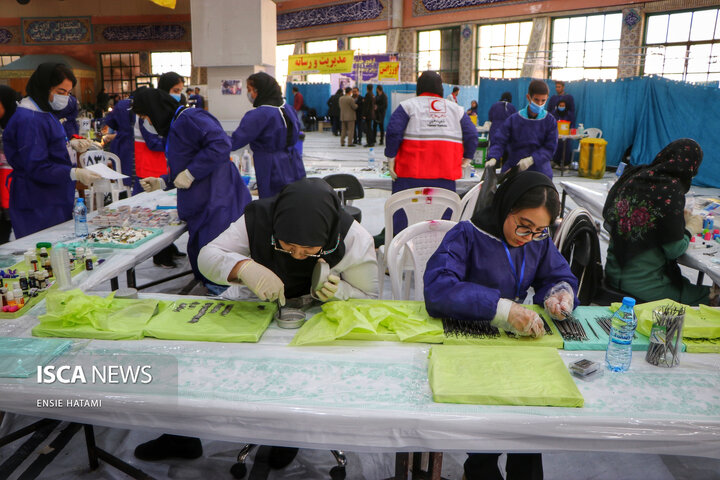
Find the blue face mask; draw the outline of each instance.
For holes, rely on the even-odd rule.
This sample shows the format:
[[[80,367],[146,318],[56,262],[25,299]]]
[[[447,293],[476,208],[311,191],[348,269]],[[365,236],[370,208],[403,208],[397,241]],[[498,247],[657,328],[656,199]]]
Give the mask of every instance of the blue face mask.
[[[52,109],[56,111],[62,110],[68,105],[69,101],[69,95],[61,95],[57,93],[53,95],[53,100],[49,102]]]
[[[179,94],[172,93],[170,94],[176,101],[180,102],[181,98],[181,95]]]
[[[566,109],[566,107],[557,107],[560,112],[564,112]]]
[[[542,106],[538,105],[531,101],[530,101],[528,105],[529,110],[533,113],[535,114],[539,114],[544,110],[544,106]]]
[[[146,119],[145,121],[144,119],[144,125],[145,130],[152,134],[157,135],[158,135],[158,133],[152,124]]]

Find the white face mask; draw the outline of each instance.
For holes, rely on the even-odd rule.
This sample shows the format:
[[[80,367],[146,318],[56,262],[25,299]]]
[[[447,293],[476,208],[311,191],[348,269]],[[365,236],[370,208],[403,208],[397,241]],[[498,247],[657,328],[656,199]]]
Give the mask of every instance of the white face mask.
[[[53,95],[53,100],[49,102],[50,106],[57,111],[64,109],[68,105],[69,101],[69,95],[61,95],[57,93]]]
[[[248,100],[252,104],[254,103],[254,99],[249,91],[247,92],[246,92]]]
[[[144,121],[144,125],[143,125],[145,129],[146,130],[150,133],[156,135],[158,135],[158,133],[153,126],[149,121],[150,120],[145,119]]]

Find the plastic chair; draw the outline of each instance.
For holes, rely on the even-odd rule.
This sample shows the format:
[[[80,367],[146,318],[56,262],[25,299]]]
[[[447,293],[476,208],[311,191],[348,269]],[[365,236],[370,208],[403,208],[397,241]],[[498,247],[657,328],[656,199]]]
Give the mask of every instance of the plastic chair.
[[[587,134],[587,138],[602,138],[603,133],[601,129],[592,127],[584,130]],[[570,161],[573,162],[576,155],[579,157],[580,151],[580,142],[578,142],[577,148],[572,150],[571,157]]]
[[[457,221],[469,220],[473,215],[476,203],[479,196],[480,191],[483,181],[474,186],[462,197],[460,207],[460,213]]]
[[[430,220],[411,225],[394,237],[389,246],[387,252],[388,266],[392,288],[393,300],[415,300],[420,301],[424,300],[423,288],[424,284],[423,279],[427,261],[436,250],[445,236],[446,232],[456,225],[455,221],[439,220]],[[414,283],[414,296],[410,298],[410,284],[411,276]]]
[[[352,216],[359,224],[362,219],[362,211],[357,207],[352,206],[352,201],[358,199],[364,198],[364,190],[362,185],[356,177],[350,174],[341,173],[329,175],[323,178],[339,195],[343,205],[343,209]]]
[[[113,202],[119,201],[121,192],[126,192],[128,198],[131,194],[131,188],[126,186],[119,180],[99,180],[94,182],[90,189],[92,205],[88,206],[89,210],[94,210],[98,208],[99,198],[103,198],[106,193],[110,194]],[[121,163],[120,158],[115,154],[101,150],[89,150],[82,154],[78,158],[78,166],[81,168],[91,165],[103,163],[122,175]]]
[[[378,249],[378,284],[381,299],[383,292],[385,271],[387,267],[387,263],[385,254],[394,236],[393,227],[393,213],[403,210],[407,216],[408,226],[427,220],[440,220],[448,208],[452,211],[451,221],[457,221],[460,214],[460,197],[453,191],[436,187],[425,187],[405,190],[393,194],[385,203],[385,244]]]

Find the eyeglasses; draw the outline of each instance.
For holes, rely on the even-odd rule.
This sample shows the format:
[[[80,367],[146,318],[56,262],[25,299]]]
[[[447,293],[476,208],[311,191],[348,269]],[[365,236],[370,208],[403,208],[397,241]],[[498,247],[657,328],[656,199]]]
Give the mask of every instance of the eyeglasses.
[[[319,258],[334,252],[338,248],[340,241],[340,235],[338,236],[336,244],[333,249],[327,250],[322,250],[316,254],[308,254],[302,253],[303,256],[308,257]],[[293,250],[289,251],[282,248],[277,245],[273,234],[271,237],[271,244],[275,250],[291,255],[292,255],[296,252]]]
[[[531,228],[518,223],[517,219],[513,216],[516,226],[515,234],[520,237],[524,237],[531,236],[532,241],[541,241],[549,237],[549,232],[547,227],[539,232],[533,231]]]

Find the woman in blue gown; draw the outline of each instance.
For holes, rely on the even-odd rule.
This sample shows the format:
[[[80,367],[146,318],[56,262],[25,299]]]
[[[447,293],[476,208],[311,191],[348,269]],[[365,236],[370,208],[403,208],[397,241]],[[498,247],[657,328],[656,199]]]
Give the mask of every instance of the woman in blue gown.
[[[294,109],[285,104],[281,90],[275,79],[266,73],[260,72],[252,75],[247,79],[248,98],[255,108],[245,114],[238,127],[232,135],[232,151],[237,150],[249,144],[252,150],[259,198],[271,197],[279,193],[284,186],[306,176],[303,161],[295,147],[300,131],[300,125]]]

